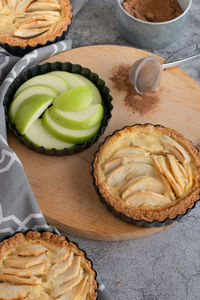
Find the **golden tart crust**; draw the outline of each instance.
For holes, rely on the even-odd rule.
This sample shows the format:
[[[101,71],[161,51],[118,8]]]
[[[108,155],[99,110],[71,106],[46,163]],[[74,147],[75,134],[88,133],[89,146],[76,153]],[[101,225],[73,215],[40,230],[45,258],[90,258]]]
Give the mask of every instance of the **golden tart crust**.
[[[91,263],[85,256],[83,251],[79,250],[77,246],[71,242],[67,242],[64,236],[60,236],[49,232],[40,233],[38,232],[30,231],[25,235],[22,233],[17,233],[12,237],[0,243],[0,300],[14,300],[19,299],[36,300],[51,300],[55,299],[66,300],[70,300],[74,299],[81,300],[95,300],[97,297],[96,288],[97,290],[96,274],[92,267]]]
[[[71,4],[69,0],[51,0],[49,1],[45,0],[0,0],[0,44],[7,44],[11,46],[18,46],[24,48],[27,46],[34,47],[38,45],[43,45],[50,41],[54,41],[55,38],[62,35],[63,32],[67,30],[72,18],[72,8]],[[15,6],[19,4],[22,1],[26,4],[16,17]],[[3,15],[13,15],[7,25],[3,26]],[[4,9],[7,4],[8,12],[4,13]],[[41,32],[36,32],[34,37],[34,30],[41,30]],[[48,3],[54,7],[51,8],[48,7]],[[23,34],[21,35],[19,34],[19,30]],[[11,1],[10,8],[8,6]],[[15,12],[11,13],[12,9]],[[30,8],[34,5],[33,9]]]
[[[139,124],[134,126],[125,128],[106,138],[105,142],[101,144],[93,162],[93,170],[94,182],[103,201],[107,206],[119,216],[125,217],[126,220],[154,222],[154,221],[163,222],[169,219],[173,220],[179,215],[185,214],[188,208],[192,208],[197,200],[199,200],[200,186],[200,156],[197,150],[188,139],[181,134],[174,130],[160,125],[144,124]]]

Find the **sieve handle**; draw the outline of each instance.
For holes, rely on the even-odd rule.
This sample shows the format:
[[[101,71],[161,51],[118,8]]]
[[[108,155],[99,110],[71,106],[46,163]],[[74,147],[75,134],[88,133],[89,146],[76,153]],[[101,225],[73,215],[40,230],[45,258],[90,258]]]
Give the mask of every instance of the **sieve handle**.
[[[179,50],[175,52],[166,59],[162,65],[162,68],[165,69],[189,62],[194,61],[198,59],[200,59],[200,44],[196,44],[195,46],[190,47]]]

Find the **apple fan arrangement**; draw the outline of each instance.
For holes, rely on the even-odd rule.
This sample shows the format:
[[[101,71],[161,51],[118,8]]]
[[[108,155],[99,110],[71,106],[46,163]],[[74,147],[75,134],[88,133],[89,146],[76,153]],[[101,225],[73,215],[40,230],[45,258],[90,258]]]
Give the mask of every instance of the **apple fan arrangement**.
[[[35,150],[42,147],[47,150],[46,154],[52,154],[47,151],[54,149],[58,152],[53,154],[70,154],[84,150],[87,147],[77,148],[81,145],[88,143],[87,148],[90,144],[92,140],[93,143],[103,131],[103,127],[108,120],[106,109],[104,103],[108,100],[107,95],[112,99],[109,95],[109,91],[106,87],[106,96],[104,100],[105,85],[103,81],[99,79],[102,89],[100,88],[88,78],[81,74],[60,70],[50,70],[50,72],[40,73],[29,78],[21,84],[17,86],[12,100],[7,109],[10,124],[14,127],[18,134],[28,143],[33,145]],[[64,148],[71,152],[60,153]],[[113,105],[109,104],[111,109]],[[9,94],[6,98],[10,98]]]

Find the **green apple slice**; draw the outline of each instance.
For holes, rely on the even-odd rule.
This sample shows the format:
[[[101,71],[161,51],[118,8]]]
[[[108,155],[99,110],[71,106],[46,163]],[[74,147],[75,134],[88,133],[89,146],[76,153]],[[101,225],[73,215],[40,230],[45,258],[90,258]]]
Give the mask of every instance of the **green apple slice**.
[[[79,74],[75,74],[78,80],[79,79],[80,79],[84,81],[87,86],[91,87],[93,94],[92,104],[98,104],[102,103],[102,100],[101,95],[98,89],[92,81],[91,81],[85,77]]]
[[[78,144],[79,143],[83,143],[91,139],[98,131],[100,127],[100,123],[99,123],[95,126],[89,129],[81,130],[76,130],[65,128],[59,125],[55,122],[52,119],[49,113],[49,110],[46,110],[42,117],[43,124],[48,131],[57,138],[61,140],[66,142]]]
[[[67,81],[60,77],[54,75],[44,74],[42,75],[40,75],[33,77],[22,84],[18,89],[16,93],[17,94],[26,88],[35,85],[46,85],[55,88],[58,93],[59,94],[63,93],[69,89],[69,84]]]
[[[99,123],[102,120],[103,116],[103,106],[100,104],[91,104],[87,109],[79,112],[65,112],[56,108],[52,105],[49,109],[49,113],[54,121],[61,126],[71,129],[85,129],[93,127]]]
[[[42,94],[40,95],[34,95],[30,97],[21,104],[18,109],[15,118],[15,125],[19,133],[24,134],[25,134],[29,127],[36,121],[52,102],[53,98],[51,96]]]
[[[39,147],[43,146],[46,149],[50,149],[54,148],[58,150],[61,150],[65,148],[71,149],[71,148],[75,145],[70,143],[64,142],[56,138],[47,131],[43,125],[41,119],[37,119],[29,128],[24,135],[27,140],[32,143],[36,146]]]
[[[63,93],[55,98],[53,102],[53,104],[56,108],[61,110],[63,111],[74,112],[83,110],[87,108],[91,104],[93,95],[92,92],[91,88],[88,86],[81,86],[68,90],[67,92]]]
[[[50,74],[55,75],[61,77],[66,80],[69,84],[71,89],[76,87],[83,86],[87,85],[84,80],[80,77],[79,79],[76,75],[76,74],[71,73],[63,71],[54,71],[47,74]]]
[[[66,72],[64,71],[54,71],[47,74],[54,74],[61,77],[67,81],[69,82],[71,88],[74,88],[80,86],[90,86],[92,90],[93,94],[92,104],[98,104],[102,103],[102,100],[101,95],[98,89],[93,82],[88,79],[85,77],[79,74]]]
[[[38,94],[45,94],[50,96],[54,98],[58,95],[58,92],[53,88],[48,86],[42,85],[36,85],[27,88],[22,91],[15,96],[9,108],[9,116],[12,124],[13,123],[14,123],[15,116],[17,111],[19,107],[22,103],[24,101],[31,96]]]

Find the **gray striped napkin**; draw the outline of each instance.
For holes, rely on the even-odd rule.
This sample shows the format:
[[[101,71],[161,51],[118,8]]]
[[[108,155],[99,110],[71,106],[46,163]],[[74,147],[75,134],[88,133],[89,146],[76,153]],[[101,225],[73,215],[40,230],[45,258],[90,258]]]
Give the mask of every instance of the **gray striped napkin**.
[[[67,39],[45,47],[39,48],[29,53],[22,58],[17,57],[10,54],[0,46],[0,240],[7,236],[14,234],[17,231],[25,231],[29,229],[36,230],[45,230],[59,233],[55,227],[47,225],[43,215],[37,203],[30,186],[21,162],[17,156],[7,143],[5,116],[3,102],[4,97],[9,86],[13,81],[21,72],[58,53],[71,49],[72,43],[71,39]],[[104,285],[100,284],[98,292],[98,299],[103,300],[112,300]],[[72,0],[73,10],[74,15],[78,13],[87,0]]]
[[[28,68],[32,67],[41,61],[60,52],[70,49],[72,44],[71,40],[64,40],[55,44],[37,49],[24,56],[16,62],[17,57],[13,57],[3,49],[0,49],[0,79],[2,82],[0,89],[0,151],[1,155],[0,162],[0,238],[18,231],[25,231],[29,228],[40,230],[44,230],[50,229],[47,224],[37,204],[29,184],[22,165],[16,154],[9,147],[6,141],[6,134],[5,117],[3,103],[4,96],[11,82],[23,71]],[[3,81],[3,77],[7,72],[8,70],[10,70],[6,78]],[[13,67],[11,68],[9,64],[10,60]]]

